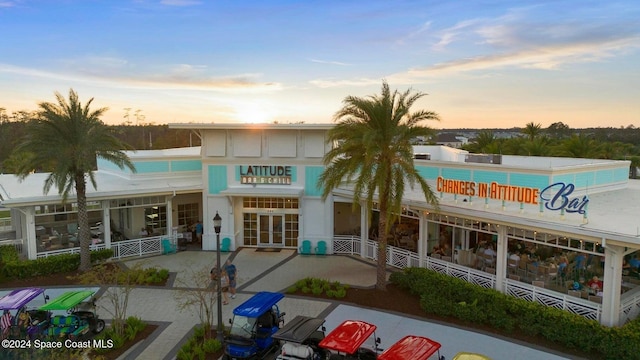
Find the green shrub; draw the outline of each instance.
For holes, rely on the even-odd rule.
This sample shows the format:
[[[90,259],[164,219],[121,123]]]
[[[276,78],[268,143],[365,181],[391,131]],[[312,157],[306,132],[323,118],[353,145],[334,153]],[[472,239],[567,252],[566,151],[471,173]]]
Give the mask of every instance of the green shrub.
[[[530,336],[539,336],[568,348],[579,349],[585,353],[608,359],[638,359],[640,352],[640,318],[618,328],[611,328],[601,325],[596,321],[559,309],[512,297],[492,289],[483,288],[459,279],[422,268],[406,268],[403,272],[393,272],[390,277],[391,282],[415,295],[420,297],[420,305],[425,312],[445,317],[455,317],[467,322],[491,327],[504,333],[508,333],[516,330]]]
[[[2,269],[2,275],[6,278],[23,279],[54,274],[64,272],[71,272],[77,270],[80,264],[80,254],[63,254],[30,260],[19,260],[10,255],[13,251],[5,249],[2,250],[6,257],[2,260],[3,264]],[[92,263],[100,262],[112,257],[113,253],[112,249],[92,250],[90,255]],[[1,247],[6,249],[6,246]],[[7,258],[9,262],[6,262]]]
[[[345,287],[338,287],[334,292],[336,298],[343,298],[346,296],[347,292],[347,288]]]
[[[294,285],[290,287],[286,290],[287,293],[292,294],[297,292],[298,290],[297,286],[295,285]]]
[[[312,290],[311,290],[314,295],[319,295],[323,293],[324,292],[324,288],[322,287],[313,287]]]
[[[300,291],[306,294],[311,293],[315,295],[319,295],[324,294],[329,297],[344,297],[349,286],[340,284],[340,282],[336,281],[331,282],[328,280],[308,277],[298,281],[286,291],[292,293]]]
[[[217,339],[205,339],[203,345],[203,350],[207,353],[214,353],[222,349],[222,345],[220,341]]]

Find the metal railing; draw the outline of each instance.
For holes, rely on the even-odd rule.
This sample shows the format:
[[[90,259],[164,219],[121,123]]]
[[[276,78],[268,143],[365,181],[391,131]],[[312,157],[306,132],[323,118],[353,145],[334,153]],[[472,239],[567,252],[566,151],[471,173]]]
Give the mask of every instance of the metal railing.
[[[113,259],[120,259],[128,257],[136,257],[152,255],[160,255],[162,251],[161,239],[168,238],[175,244],[176,240],[174,237],[168,236],[155,236],[151,237],[113,242],[112,243],[110,248],[114,251]],[[71,253],[79,253],[80,249],[79,247],[71,247],[73,248],[68,248],[49,251],[38,252],[37,257],[41,258],[55,255]],[[98,250],[107,248],[105,244],[102,243],[89,245],[91,250]]]
[[[505,293],[511,296],[548,306],[560,309],[598,321],[602,311],[602,305],[583,299],[564,294],[548,289],[538,287],[525,283],[504,278]],[[481,287],[492,289],[496,289],[496,275],[451,262],[425,256],[423,260],[423,267],[450,276],[458,278]],[[387,264],[396,268],[418,267],[420,262],[418,254],[412,251],[392,246],[387,244]],[[333,249],[335,254],[360,255],[361,242],[358,236],[336,236],[333,240]],[[621,317],[623,312],[632,316],[634,312],[640,312],[640,288],[635,297],[626,299],[624,306],[621,310]],[[365,246],[365,258],[372,260],[377,260],[377,241],[367,240]]]
[[[19,254],[22,254],[27,255],[23,253],[24,249],[23,243],[23,239],[11,239],[9,240],[0,240],[0,246],[14,246],[16,250]]]
[[[621,297],[620,310],[620,315],[619,324],[622,325],[634,319],[640,315],[640,286],[624,293]]]

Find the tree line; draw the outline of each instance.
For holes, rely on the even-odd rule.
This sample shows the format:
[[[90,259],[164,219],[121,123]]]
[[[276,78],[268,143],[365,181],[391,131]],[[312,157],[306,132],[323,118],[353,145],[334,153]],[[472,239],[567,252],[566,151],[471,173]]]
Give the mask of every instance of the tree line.
[[[122,142],[129,145],[136,150],[162,149],[193,146],[201,146],[201,141],[199,136],[190,130],[178,129],[169,129],[168,125],[157,125],[146,123],[135,125],[124,123],[124,124],[108,126],[114,130],[115,136]],[[35,111],[19,111],[8,114],[4,109],[0,107],[0,173],[15,173],[18,163],[22,162],[21,155],[14,153],[14,150],[27,133],[28,124],[36,119],[39,114]]]
[[[618,129],[614,128],[600,128],[572,129],[562,123],[555,123],[544,129],[540,124],[531,122],[519,130],[520,136],[509,138],[498,138],[493,130],[483,130],[479,132],[474,140],[462,148],[474,153],[483,153],[512,155],[562,157],[625,160],[631,161],[631,168],[630,177],[637,178],[637,167],[640,167],[640,128],[630,127]]]

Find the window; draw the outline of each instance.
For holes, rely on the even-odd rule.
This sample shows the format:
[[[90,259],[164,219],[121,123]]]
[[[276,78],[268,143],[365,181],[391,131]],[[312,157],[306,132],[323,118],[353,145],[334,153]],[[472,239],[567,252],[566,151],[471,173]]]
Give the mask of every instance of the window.
[[[178,226],[189,226],[196,223],[200,219],[199,212],[199,203],[193,203],[189,204],[178,204]]]
[[[166,220],[167,218],[166,210],[166,206],[154,206],[150,208],[145,208],[145,226],[154,229],[162,228],[166,228],[167,224]]]
[[[257,214],[253,213],[243,213],[244,222],[243,226],[244,232],[244,241],[245,245],[257,245]]]

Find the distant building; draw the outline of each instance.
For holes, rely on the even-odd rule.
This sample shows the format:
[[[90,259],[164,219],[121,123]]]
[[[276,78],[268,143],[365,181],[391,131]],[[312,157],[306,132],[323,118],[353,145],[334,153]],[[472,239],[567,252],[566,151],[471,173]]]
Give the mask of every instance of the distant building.
[[[457,134],[449,133],[439,133],[436,138],[435,141],[437,145],[442,145],[451,147],[456,148],[460,148],[465,145],[469,142],[468,138]]]

